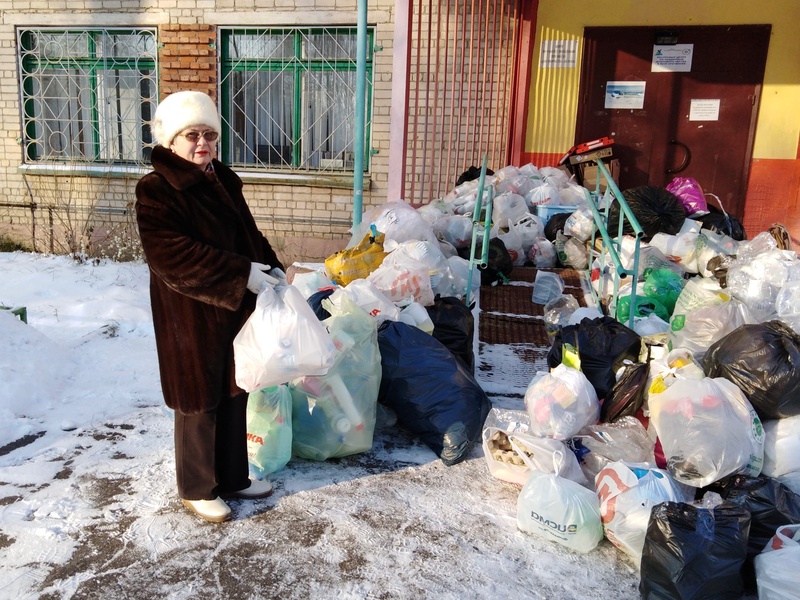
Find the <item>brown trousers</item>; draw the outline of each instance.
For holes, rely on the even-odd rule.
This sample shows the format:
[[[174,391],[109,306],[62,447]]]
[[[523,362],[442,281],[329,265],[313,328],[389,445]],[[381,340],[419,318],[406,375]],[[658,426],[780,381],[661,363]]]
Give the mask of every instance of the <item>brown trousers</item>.
[[[234,397],[222,399],[216,410],[194,415],[185,415],[175,411],[174,433],[177,487],[180,498],[190,500],[211,500],[222,494],[243,489],[250,486],[246,439],[246,410],[248,394],[244,393]]]

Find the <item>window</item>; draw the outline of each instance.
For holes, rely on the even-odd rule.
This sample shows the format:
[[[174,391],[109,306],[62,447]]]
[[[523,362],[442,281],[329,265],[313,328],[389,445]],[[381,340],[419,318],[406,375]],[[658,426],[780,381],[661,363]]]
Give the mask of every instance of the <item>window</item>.
[[[152,140],[148,123],[157,104],[156,31],[145,29],[82,29],[78,30],[48,29],[18,29],[19,66],[25,162],[74,163],[144,164],[149,161],[149,153]]]
[[[233,29],[220,31],[221,65],[221,108],[224,132],[221,152],[222,162],[241,167],[262,167],[308,171],[352,171],[355,123],[357,29],[352,27],[338,28],[273,29]],[[368,31],[367,41],[365,98],[367,107],[371,106],[373,29]],[[366,114],[365,141],[370,139],[370,117]],[[368,166],[368,152],[363,165]]]

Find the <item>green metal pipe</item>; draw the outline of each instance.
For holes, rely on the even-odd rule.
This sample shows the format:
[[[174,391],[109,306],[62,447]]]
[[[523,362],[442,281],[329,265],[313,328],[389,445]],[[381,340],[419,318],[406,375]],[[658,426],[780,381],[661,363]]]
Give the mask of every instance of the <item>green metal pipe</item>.
[[[357,35],[357,58],[356,81],[355,116],[354,131],[354,167],[353,190],[353,227],[359,226],[361,222],[363,199],[363,185],[365,142],[365,106],[367,35],[367,0],[358,0]]]
[[[473,227],[470,251],[469,256],[469,269],[467,279],[467,287],[465,293],[465,305],[470,306],[470,297],[472,285],[473,272],[475,264],[475,256],[477,235],[480,225],[480,216],[482,209],[482,200],[488,156],[484,154],[480,173],[475,207],[473,213]]]

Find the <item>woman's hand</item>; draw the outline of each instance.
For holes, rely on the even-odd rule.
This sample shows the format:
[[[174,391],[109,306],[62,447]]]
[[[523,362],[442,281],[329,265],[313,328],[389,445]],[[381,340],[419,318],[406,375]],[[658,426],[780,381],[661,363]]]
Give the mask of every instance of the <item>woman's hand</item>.
[[[270,271],[271,269],[270,265],[253,262],[251,264],[251,268],[247,286],[248,290],[256,294],[260,293],[265,287],[271,287],[279,283],[279,279],[267,274],[266,271]]]

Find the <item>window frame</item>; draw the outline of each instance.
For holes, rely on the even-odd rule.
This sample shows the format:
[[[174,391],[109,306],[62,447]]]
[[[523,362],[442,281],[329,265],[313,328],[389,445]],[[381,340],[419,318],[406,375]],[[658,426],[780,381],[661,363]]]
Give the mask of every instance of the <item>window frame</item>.
[[[113,168],[122,174],[138,172],[149,166],[150,152],[154,144],[149,126],[158,98],[159,81],[158,32],[156,27],[116,26],[59,27],[20,26],[16,28],[18,81],[19,93],[22,170],[33,172],[43,171],[95,173],[99,170]],[[32,107],[44,101],[42,97],[37,98],[31,87],[37,77],[46,74],[71,78],[79,72],[78,91],[89,95],[88,119],[80,120],[80,130],[90,138],[85,143],[87,150],[80,155],[72,151],[65,156],[57,156],[40,149],[36,132],[37,120],[42,118],[42,104],[36,109]],[[107,142],[103,142],[101,130],[110,131],[106,117],[101,110],[100,101],[103,95],[98,79],[122,72],[136,74],[135,85],[124,89],[135,89],[139,91],[134,118],[126,122],[117,114],[117,121],[125,124],[129,132],[140,132],[135,138],[122,132],[109,137]],[[51,57],[26,55],[24,48],[31,47],[30,38],[44,34],[87,36],[86,56]],[[143,45],[153,51],[143,51],[134,56],[118,57],[104,55],[106,35],[147,36],[151,39]],[[111,155],[103,156],[107,149],[128,141],[133,146],[126,150],[137,158],[133,159]],[[142,84],[151,79],[149,99],[141,96]],[[117,79],[108,90],[120,90],[120,76],[116,75]],[[67,102],[77,101],[66,92],[60,99]],[[74,135],[67,137],[69,146],[75,144]],[[86,79],[86,87],[82,87],[82,77]],[[58,119],[68,123],[69,119]]]
[[[219,63],[219,94],[223,128],[220,145],[220,158],[237,170],[249,171],[255,177],[257,173],[270,174],[290,180],[294,178],[307,184],[315,178],[320,179],[320,185],[351,186],[355,172],[352,165],[340,169],[318,168],[302,165],[302,159],[304,139],[311,127],[303,128],[303,107],[306,94],[304,90],[304,76],[306,72],[357,72],[356,57],[340,58],[303,58],[303,36],[326,33],[351,35],[357,40],[357,26],[337,25],[328,27],[316,25],[303,27],[249,26],[230,26],[220,27],[218,33]],[[232,148],[232,137],[237,135],[227,117],[232,114],[232,84],[230,75],[235,72],[255,73],[262,72],[280,73],[289,70],[293,73],[292,91],[293,123],[291,166],[281,166],[260,161],[257,157],[254,162],[228,161]],[[237,35],[247,35],[291,37],[292,56],[280,59],[269,59],[250,57],[233,59],[229,54],[230,40]],[[375,59],[374,54],[375,26],[367,29],[366,76],[365,90],[364,173],[369,173],[372,153],[370,146],[372,127]],[[355,106],[355,88],[352,95]]]

